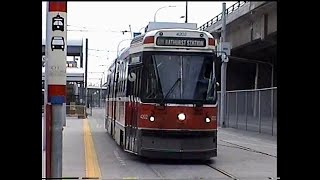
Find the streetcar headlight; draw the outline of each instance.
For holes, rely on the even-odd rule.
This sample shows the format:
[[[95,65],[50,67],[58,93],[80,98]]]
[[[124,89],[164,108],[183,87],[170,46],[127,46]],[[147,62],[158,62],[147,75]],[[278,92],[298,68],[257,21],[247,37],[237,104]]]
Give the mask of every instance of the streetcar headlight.
[[[185,120],[186,117],[184,113],[180,113],[179,115],[178,113],[178,119],[181,120]]]
[[[151,122],[155,121],[155,118],[152,116],[150,116],[149,119]]]
[[[206,123],[210,123],[211,122],[210,118],[206,117],[205,120]]]

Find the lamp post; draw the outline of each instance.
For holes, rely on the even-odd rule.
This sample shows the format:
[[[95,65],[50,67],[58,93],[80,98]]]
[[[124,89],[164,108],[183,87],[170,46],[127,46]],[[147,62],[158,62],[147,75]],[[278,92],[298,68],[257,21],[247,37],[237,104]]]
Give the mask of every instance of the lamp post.
[[[164,6],[160,8],[155,12],[154,17],[154,22],[156,22],[156,16],[158,11],[162,9],[172,7],[177,7],[175,6]]]

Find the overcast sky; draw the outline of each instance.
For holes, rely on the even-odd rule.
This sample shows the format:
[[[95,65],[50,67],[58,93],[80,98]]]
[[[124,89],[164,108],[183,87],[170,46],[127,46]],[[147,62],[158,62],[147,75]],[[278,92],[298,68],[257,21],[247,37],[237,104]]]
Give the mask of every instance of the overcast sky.
[[[177,6],[175,7],[169,7],[160,9],[156,14],[156,21],[165,22],[184,22],[186,18],[179,18],[186,15],[185,8],[186,2],[180,1],[178,2],[174,1],[170,2],[152,1],[147,2],[131,1],[114,2],[111,1],[107,2],[68,2],[67,17],[67,24],[68,26],[67,39],[75,39],[88,38],[89,48],[88,81],[94,83],[98,83],[100,82],[98,78],[102,78],[102,74],[90,72],[104,72],[110,64],[115,58],[118,45],[122,40],[129,39],[131,37],[130,33],[121,33],[121,31],[129,30],[129,25],[131,25],[132,32],[138,32],[144,28],[148,23],[154,21],[155,12],[160,8],[166,6]],[[188,1],[188,23],[197,23],[197,27],[199,27],[217,15],[222,11],[222,2],[207,2],[196,1],[192,2]],[[42,10],[42,37],[45,38],[46,30],[46,2],[42,2],[43,7]],[[124,41],[120,44],[119,49],[121,49],[128,46],[129,41]],[[226,3],[227,8],[237,1],[230,1]]]

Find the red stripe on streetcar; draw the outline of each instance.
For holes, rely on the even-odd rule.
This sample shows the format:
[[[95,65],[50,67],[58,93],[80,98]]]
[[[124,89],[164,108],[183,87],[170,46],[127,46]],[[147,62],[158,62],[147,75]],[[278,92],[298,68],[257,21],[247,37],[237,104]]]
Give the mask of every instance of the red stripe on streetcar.
[[[51,1],[53,2],[49,2],[49,12],[52,11],[68,12],[67,11],[67,1]]]

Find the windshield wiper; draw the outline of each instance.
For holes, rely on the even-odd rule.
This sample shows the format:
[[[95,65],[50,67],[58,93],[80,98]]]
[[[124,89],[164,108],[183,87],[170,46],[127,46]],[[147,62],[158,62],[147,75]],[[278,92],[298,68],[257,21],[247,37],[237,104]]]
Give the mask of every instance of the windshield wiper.
[[[173,91],[175,86],[176,86],[177,83],[181,81],[181,78],[178,78],[170,89],[160,103],[160,105],[163,105],[164,100],[166,99],[169,94]]]

